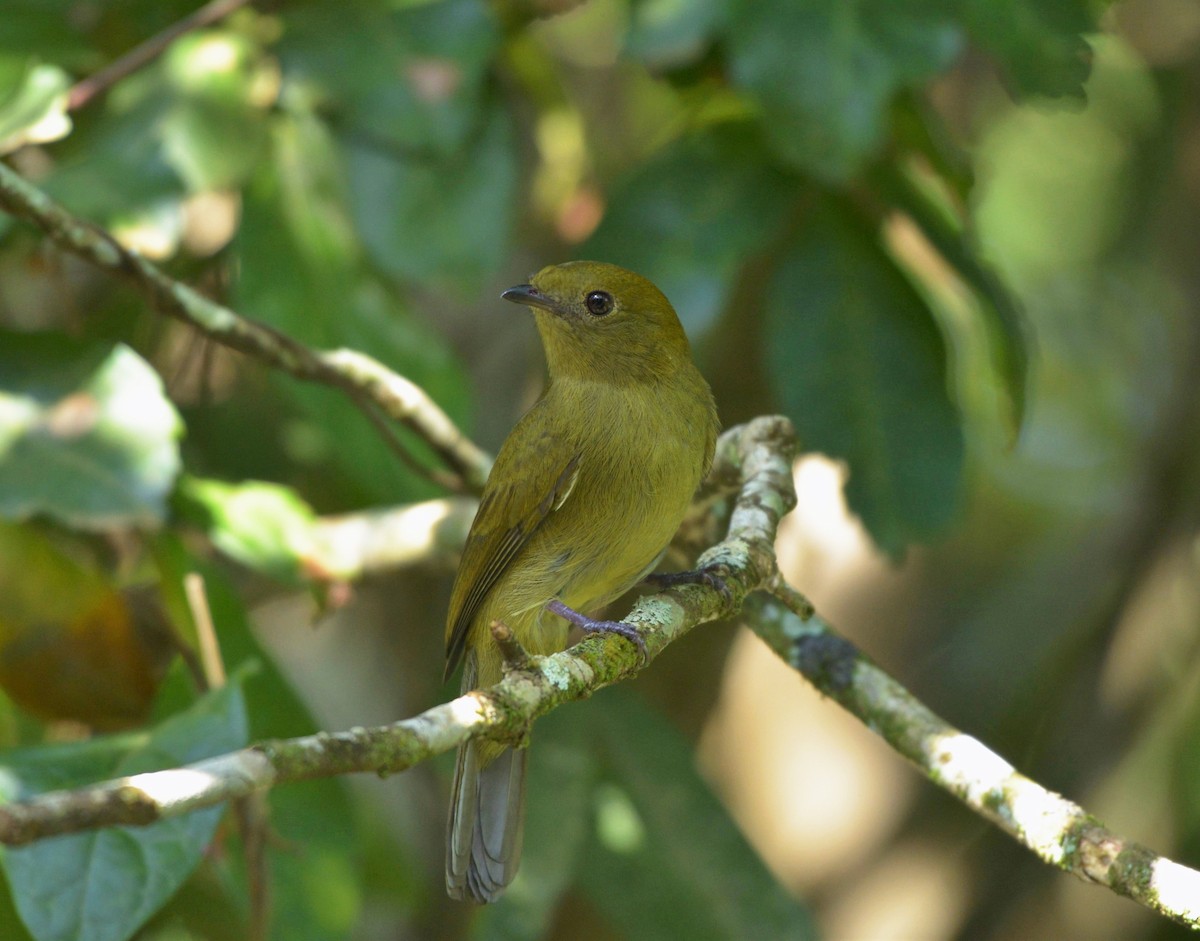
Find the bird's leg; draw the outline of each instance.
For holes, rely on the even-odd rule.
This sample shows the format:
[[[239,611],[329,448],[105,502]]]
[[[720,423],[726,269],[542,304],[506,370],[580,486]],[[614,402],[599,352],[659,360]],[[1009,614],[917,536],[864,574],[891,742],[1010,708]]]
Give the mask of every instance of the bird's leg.
[[[637,645],[644,664],[648,658],[645,641],[633,626],[624,622],[592,619],[576,611],[557,599],[553,599],[544,606],[546,610],[563,618],[586,633],[612,633],[623,637]]]
[[[718,591],[726,602],[732,601],[732,594],[725,580],[724,566],[719,563],[709,563],[694,570],[672,573],[652,573],[643,580],[659,588],[669,588],[687,584],[701,584],[706,585]]]

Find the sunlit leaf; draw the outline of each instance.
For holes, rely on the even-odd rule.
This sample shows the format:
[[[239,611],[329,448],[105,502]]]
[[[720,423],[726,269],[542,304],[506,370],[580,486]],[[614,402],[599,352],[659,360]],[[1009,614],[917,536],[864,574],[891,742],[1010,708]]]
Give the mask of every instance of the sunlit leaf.
[[[66,94],[70,84],[69,76],[58,67],[27,60],[0,58],[0,155],[32,143],[43,143],[59,139],[69,133],[72,125],[66,111]]]
[[[312,547],[315,516],[311,507],[291,488],[277,484],[255,481],[229,484],[218,481],[188,478],[181,487],[183,496],[197,503],[207,511],[209,536],[218,548],[247,566],[281,578],[297,578],[301,573],[302,560]]]
[[[138,355],[125,346],[84,346],[51,336],[0,333],[0,516],[20,520],[41,512],[77,527],[97,529],[118,525],[153,526],[163,519],[166,496],[179,469],[178,439],[183,429],[177,412],[165,396],[159,377]]]

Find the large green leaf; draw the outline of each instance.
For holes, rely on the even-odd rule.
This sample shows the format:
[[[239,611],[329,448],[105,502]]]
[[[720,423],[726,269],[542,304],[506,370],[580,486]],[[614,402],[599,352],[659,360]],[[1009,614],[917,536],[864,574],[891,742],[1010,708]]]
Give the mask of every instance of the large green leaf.
[[[20,520],[42,512],[77,527],[96,529],[117,525],[154,525],[163,519],[166,496],[179,469],[178,440],[183,428],[177,413],[164,394],[159,376],[130,348],[75,344],[59,336],[0,333],[0,516]]]
[[[20,916],[37,941],[124,941],[172,895],[194,869],[210,841],[222,811],[219,806],[141,828],[112,828],[40,841],[28,847],[5,850],[3,862]],[[148,732],[101,738],[85,742],[14,750],[0,757],[0,794],[6,801],[104,779],[184,764],[240,747],[246,743],[247,729],[240,682],[234,681]]]
[[[816,208],[780,260],[768,293],[766,312],[766,357],[771,381],[782,404],[795,423],[804,448],[845,460],[849,466],[848,500],[881,548],[896,554],[909,542],[929,538],[956,516],[961,502],[964,447],[961,422],[947,390],[947,348],[927,306],[880,246],[875,235],[845,207],[828,202]]]
[[[792,1],[734,4],[729,37],[732,81],[753,94],[761,106],[766,132],[780,155],[795,166],[836,182],[847,179],[879,147],[884,137],[888,102],[896,92],[940,72],[952,62],[962,48],[962,33],[948,15],[931,9],[929,4],[906,4],[880,0],[790,0]]]
[[[655,160],[639,168],[637,174],[617,190],[601,225],[580,254],[623,265],[644,274],[659,286],[676,307],[689,332],[699,333],[710,327],[726,303],[741,262],[776,237],[798,190],[797,181],[772,165],[754,133],[739,125],[683,139]]]
[[[695,769],[693,753],[680,734],[626,689],[612,689],[600,694],[592,729],[603,744],[611,781],[594,792],[595,828],[582,890],[630,941],[700,941],[813,939],[816,933],[808,912],[785,892],[755,854]]]

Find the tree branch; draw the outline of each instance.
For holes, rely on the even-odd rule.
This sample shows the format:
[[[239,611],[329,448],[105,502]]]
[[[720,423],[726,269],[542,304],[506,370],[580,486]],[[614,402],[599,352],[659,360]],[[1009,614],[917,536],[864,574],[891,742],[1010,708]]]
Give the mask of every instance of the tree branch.
[[[384,775],[403,771],[472,737],[485,736],[512,744],[522,741],[531,722],[562,703],[580,699],[642,669],[641,655],[627,640],[611,636],[594,636],[566,651],[546,657],[529,657],[527,668],[513,669],[495,686],[466,694],[409,719],[388,726],[266,742],[181,768],[140,774],[76,790],[50,793],[0,807],[0,842],[13,846],[60,834],[115,825],[143,825],[244,796],[286,782],[365,771]],[[627,620],[645,636],[648,659],[700,623],[735,612],[749,592],[766,584],[774,572],[773,542],[779,521],[795,504],[790,471],[796,443],[788,420],[769,416],[726,431],[718,442],[717,463],[740,470],[742,485],[735,501],[728,537],[705,554],[704,561],[724,566],[728,598],[710,587],[686,585],[640,600]]]
[[[823,693],[852,713],[935,783],[1017,840],[1046,862],[1085,881],[1100,884],[1168,918],[1193,928],[1200,928],[1200,873],[1114,834],[1081,807],[1020,774],[1008,762],[977,739],[958,730],[932,712],[849,641],[833,632],[815,613],[810,603],[776,574],[767,587],[769,594],[757,594],[746,603],[752,629],[787,663]]]
[[[216,342],[239,351],[295,377],[339,388],[378,426],[376,409],[407,427],[427,442],[451,472],[430,471],[432,477],[451,490],[480,492],[491,465],[488,456],[463,435],[441,408],[418,386],[364,354],[350,350],[315,351],[266,326],[243,317],[169,277],[135,252],[119,244],[110,234],[75,217],[0,162],[0,209],[28,221],[45,232],[59,247],[127,279],[142,293],[153,311],[188,324]],[[386,436],[394,447],[398,444],[394,436]]]
[[[719,438],[709,498],[738,481],[727,536],[697,561],[720,570],[728,593],[706,584],[684,585],[639,600],[625,622],[636,626],[646,641],[647,662],[698,624],[745,610],[756,633],[806,679],[865,723],[929,778],[1050,864],[1112,890],[1182,924],[1200,928],[1200,873],[1113,833],[1078,806],[1027,778],[978,740],[950,726],[820,619],[806,599],[783,581],[776,568],[774,541],[778,523],[796,502],[790,471],[796,447],[789,421],[768,416],[729,430]],[[397,773],[477,736],[515,745],[523,743],[531,722],[563,703],[578,700],[641,670],[641,654],[623,638],[592,636],[569,650],[546,657],[517,657],[503,680],[488,689],[476,690],[393,725],[266,742],[177,769],[145,773],[71,791],[49,793],[0,807],[0,844],[20,845],[54,835],[116,825],[144,825],[291,782],[356,772]]]

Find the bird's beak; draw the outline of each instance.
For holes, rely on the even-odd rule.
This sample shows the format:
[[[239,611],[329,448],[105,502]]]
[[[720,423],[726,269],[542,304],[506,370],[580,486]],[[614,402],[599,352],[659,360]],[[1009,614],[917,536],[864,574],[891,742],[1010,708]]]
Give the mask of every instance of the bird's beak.
[[[555,310],[555,306],[549,298],[542,294],[531,284],[520,284],[506,290],[500,295],[503,299],[520,304],[552,311]]]

